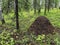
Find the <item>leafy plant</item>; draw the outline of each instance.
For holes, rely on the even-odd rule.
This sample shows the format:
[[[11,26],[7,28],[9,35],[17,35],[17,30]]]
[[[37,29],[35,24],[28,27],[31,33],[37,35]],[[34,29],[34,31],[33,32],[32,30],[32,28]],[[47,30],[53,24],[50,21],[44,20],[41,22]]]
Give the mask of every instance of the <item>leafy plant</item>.
[[[3,45],[14,45],[14,39],[9,35],[11,35],[8,31],[4,30],[0,35],[0,44]]]

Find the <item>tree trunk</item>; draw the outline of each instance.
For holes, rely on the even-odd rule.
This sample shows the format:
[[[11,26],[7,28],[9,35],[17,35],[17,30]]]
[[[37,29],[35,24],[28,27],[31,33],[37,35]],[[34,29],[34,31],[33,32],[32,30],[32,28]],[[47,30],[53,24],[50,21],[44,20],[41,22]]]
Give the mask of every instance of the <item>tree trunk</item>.
[[[18,12],[18,0],[15,0],[15,9],[16,21],[16,27],[18,31],[19,28],[19,23]]]
[[[27,12],[29,9],[29,7],[28,2],[29,4],[28,0],[25,0],[25,4],[24,7]]]
[[[36,8],[37,0],[33,0],[34,12],[35,15],[36,13]]]
[[[50,0],[48,0],[48,13],[50,9],[50,2],[51,4]]]
[[[2,22],[3,25],[5,22],[5,21],[2,15],[2,0],[0,0],[0,19]]]
[[[44,15],[46,15],[46,0],[45,1],[45,6]]]
[[[41,11],[41,7],[40,2],[41,4],[40,0],[38,0],[38,15]]]
[[[10,0],[8,0],[7,7],[7,9],[6,14],[10,13],[9,12]]]

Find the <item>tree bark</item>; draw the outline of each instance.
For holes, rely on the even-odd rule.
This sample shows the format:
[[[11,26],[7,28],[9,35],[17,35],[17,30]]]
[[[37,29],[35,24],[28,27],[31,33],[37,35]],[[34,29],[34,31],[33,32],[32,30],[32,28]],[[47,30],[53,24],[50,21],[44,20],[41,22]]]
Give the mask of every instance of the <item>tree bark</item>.
[[[40,0],[38,0],[38,15],[41,11],[41,7],[40,2],[41,4]]]
[[[50,2],[51,4],[50,0],[48,0],[48,13],[50,9]]]
[[[2,14],[2,0],[0,0],[0,19],[2,22],[3,25],[5,22],[5,21]]]
[[[33,0],[34,12],[35,15],[36,13],[36,8],[37,0]]]
[[[16,21],[16,27],[18,31],[19,28],[19,22],[18,11],[18,0],[15,0],[15,9]]]
[[[44,15],[46,15],[46,0],[45,1],[45,6]]]

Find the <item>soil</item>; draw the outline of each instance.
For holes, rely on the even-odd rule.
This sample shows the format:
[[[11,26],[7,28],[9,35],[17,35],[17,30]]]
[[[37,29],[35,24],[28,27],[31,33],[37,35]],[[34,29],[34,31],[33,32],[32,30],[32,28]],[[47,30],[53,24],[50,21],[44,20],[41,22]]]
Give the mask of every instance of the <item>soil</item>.
[[[53,34],[55,28],[53,26],[48,19],[49,18],[47,18],[44,16],[39,16],[32,24],[29,28],[28,31],[30,33],[34,32],[35,35],[45,34],[45,35],[49,34]]]

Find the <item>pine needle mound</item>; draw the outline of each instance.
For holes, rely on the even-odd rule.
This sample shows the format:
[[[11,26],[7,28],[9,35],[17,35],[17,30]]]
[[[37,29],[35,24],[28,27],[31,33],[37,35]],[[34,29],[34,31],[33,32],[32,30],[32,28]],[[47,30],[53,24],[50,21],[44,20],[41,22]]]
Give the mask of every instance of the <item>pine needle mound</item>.
[[[44,16],[39,16],[32,24],[29,28],[28,31],[30,33],[34,32],[35,35],[39,35],[43,34],[48,35],[49,34],[53,34],[55,28],[54,28],[48,19]]]

